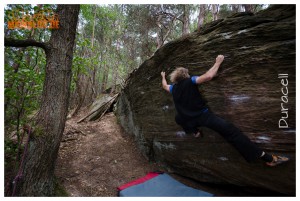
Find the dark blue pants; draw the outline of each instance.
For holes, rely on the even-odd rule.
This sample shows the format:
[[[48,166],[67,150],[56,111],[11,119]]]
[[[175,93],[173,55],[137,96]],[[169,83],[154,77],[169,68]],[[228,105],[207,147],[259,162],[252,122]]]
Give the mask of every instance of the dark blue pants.
[[[234,146],[245,159],[249,162],[253,161],[261,157],[263,151],[257,146],[245,135],[236,127],[231,123],[216,115],[208,110],[204,112],[200,116],[194,119],[187,121],[182,121],[177,115],[176,122],[183,127],[186,133],[195,133],[198,131],[198,127],[206,127],[211,129],[215,131],[225,138],[225,140]]]

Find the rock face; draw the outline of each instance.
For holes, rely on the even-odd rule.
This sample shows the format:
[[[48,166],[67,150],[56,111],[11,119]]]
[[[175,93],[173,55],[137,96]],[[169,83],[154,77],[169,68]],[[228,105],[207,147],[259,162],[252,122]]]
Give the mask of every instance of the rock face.
[[[139,146],[145,156],[152,160],[163,162],[171,169],[177,173],[200,181],[223,184],[232,184],[254,189],[258,188],[277,192],[289,195],[295,195],[295,159],[295,131],[296,127],[295,118],[295,96],[296,92],[295,79],[296,64],[295,55],[295,34],[295,5],[277,5],[254,15],[249,13],[242,13],[208,24],[198,32],[168,43],[158,50],[150,59],[145,61],[130,77],[118,100],[116,112],[120,122],[126,131],[134,135]],[[213,65],[218,54],[225,54],[225,59],[220,69],[217,77],[199,87],[212,111],[235,124],[239,128],[254,142],[260,147],[270,153],[286,155],[292,160],[287,164],[273,168],[266,167],[262,161],[248,164],[235,149],[216,133],[203,127],[204,138],[196,139],[190,136],[178,137],[182,130],[175,122],[175,112],[172,96],[162,89],[160,72],[165,71],[168,76],[175,67],[182,66],[188,68],[191,75],[200,75],[204,73]]]

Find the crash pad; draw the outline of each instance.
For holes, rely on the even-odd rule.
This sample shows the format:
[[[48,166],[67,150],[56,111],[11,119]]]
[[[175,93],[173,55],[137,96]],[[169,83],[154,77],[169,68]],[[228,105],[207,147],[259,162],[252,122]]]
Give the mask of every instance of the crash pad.
[[[149,172],[146,176],[125,184],[119,187],[118,186],[119,196],[122,197],[212,197],[213,194],[197,189],[191,188],[176,180],[166,173],[161,173]]]

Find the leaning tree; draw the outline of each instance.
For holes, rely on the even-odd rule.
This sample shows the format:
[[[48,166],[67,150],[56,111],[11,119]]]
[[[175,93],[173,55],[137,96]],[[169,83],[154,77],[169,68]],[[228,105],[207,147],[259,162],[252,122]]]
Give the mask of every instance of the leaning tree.
[[[17,188],[16,195],[23,196],[48,196],[53,194],[54,186],[54,169],[62,135],[64,130],[69,102],[71,75],[71,71],[74,43],[76,35],[76,30],[80,5],[58,5],[56,13],[59,15],[59,29],[53,29],[51,35],[49,42],[41,42],[33,40],[17,40],[5,38],[5,47],[23,47],[34,46],[43,48],[46,54],[46,61],[45,78],[41,104],[40,109],[28,130],[30,134],[29,144],[25,159],[17,178],[14,182]]]

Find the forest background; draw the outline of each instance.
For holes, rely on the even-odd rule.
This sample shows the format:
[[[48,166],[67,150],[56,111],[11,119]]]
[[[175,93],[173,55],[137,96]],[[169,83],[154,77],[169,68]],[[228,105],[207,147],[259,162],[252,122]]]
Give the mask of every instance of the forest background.
[[[76,115],[81,108],[88,106],[100,95],[104,93],[117,93],[124,85],[126,78],[144,61],[153,55],[156,50],[168,42],[197,30],[207,23],[215,20],[224,18],[237,12],[257,12],[269,6],[265,4],[255,5],[243,4],[206,4],[196,5],[190,4],[168,5],[158,4],[154,5],[148,4],[139,5],[127,4],[101,5],[90,5],[86,4],[80,6],[79,22],[77,26],[76,43],[73,57],[71,91],[69,116]],[[11,149],[9,137],[12,133],[20,138],[21,125],[29,121],[37,111],[40,105],[45,73],[45,53],[42,48],[32,47],[15,48],[6,46],[4,54],[4,81],[5,143],[6,151],[16,151]],[[51,35],[51,29],[8,29],[7,24],[12,10],[19,10],[29,14],[41,9],[56,10],[56,5],[28,5],[7,5],[3,8],[5,12],[4,19],[5,23],[4,32],[5,38],[24,39],[32,39],[43,42],[48,41]]]

